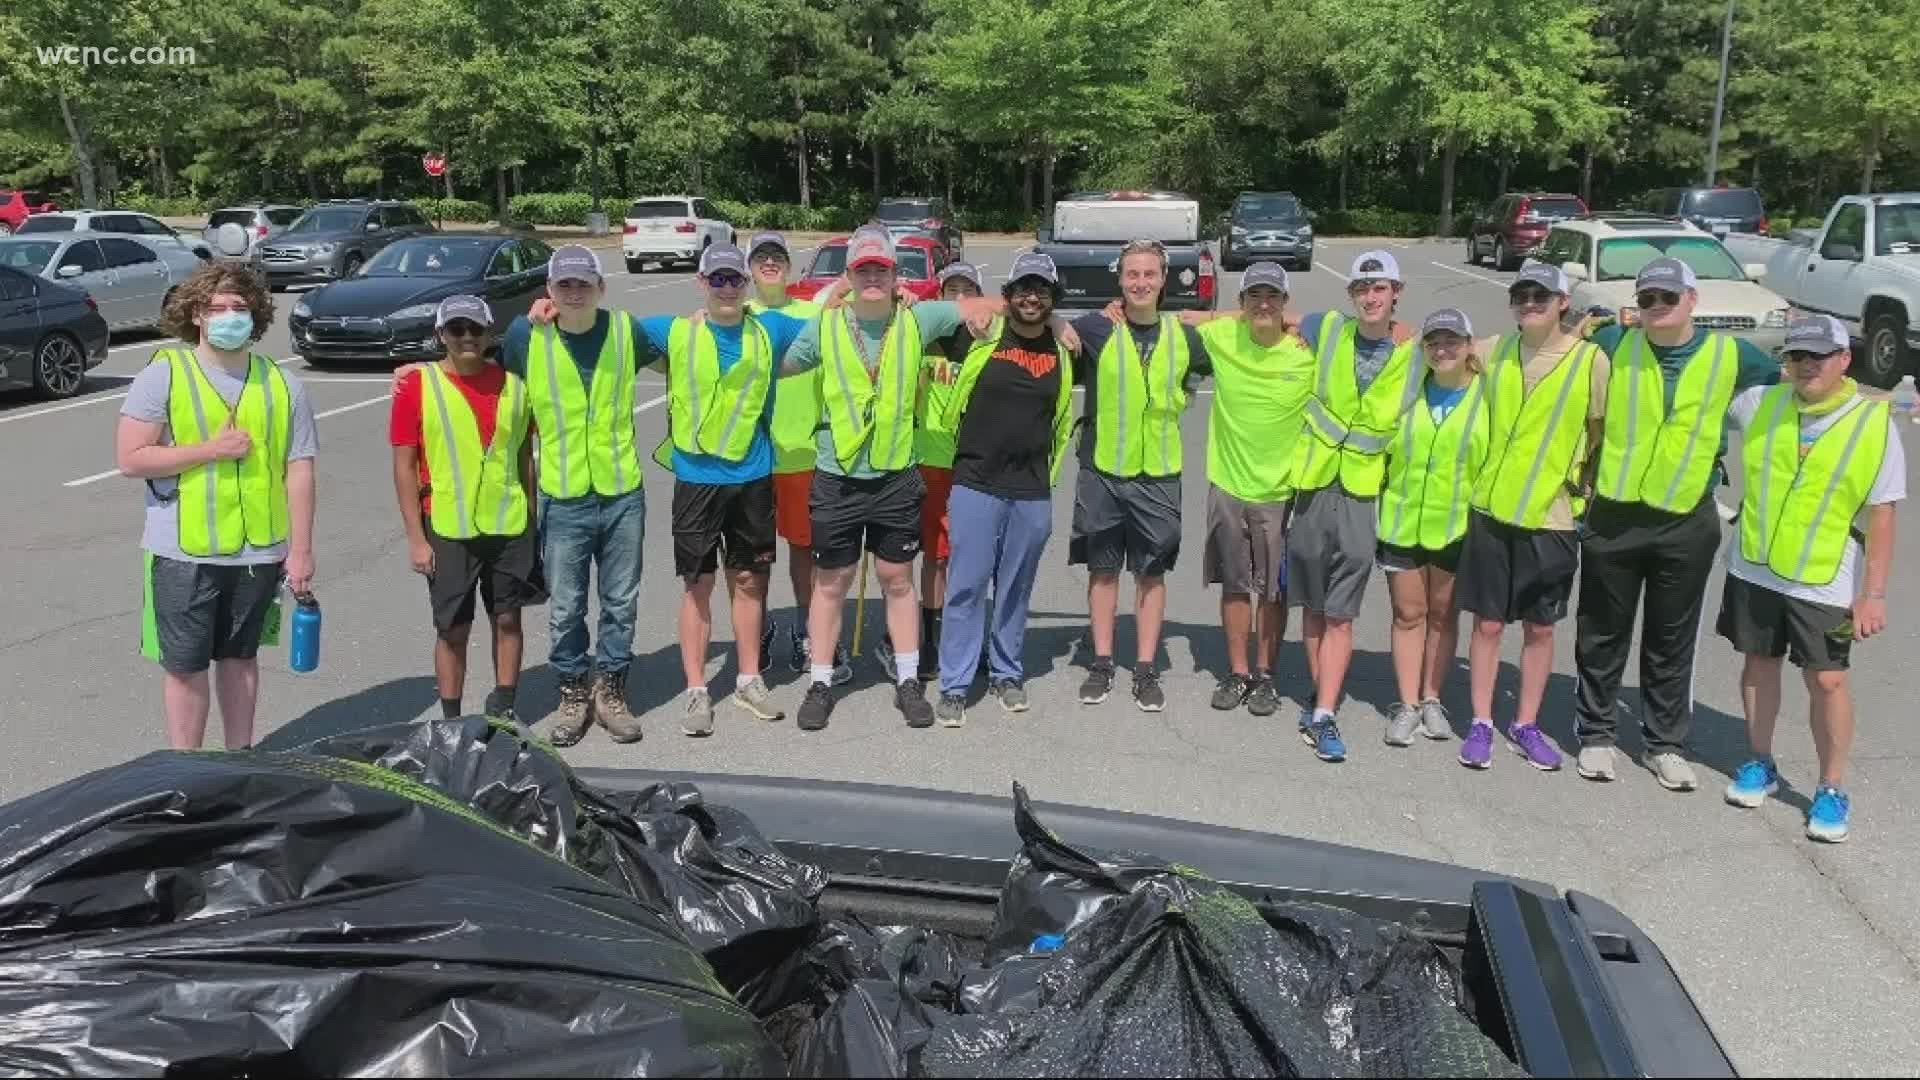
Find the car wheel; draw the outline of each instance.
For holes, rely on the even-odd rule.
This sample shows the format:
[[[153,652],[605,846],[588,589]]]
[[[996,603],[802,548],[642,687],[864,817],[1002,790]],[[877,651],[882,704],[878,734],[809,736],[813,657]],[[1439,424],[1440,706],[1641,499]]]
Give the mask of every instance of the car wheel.
[[[640,274],[644,272],[645,265],[644,261],[629,258],[624,260],[628,274]]]
[[[35,351],[33,370],[33,385],[38,395],[50,399],[62,399],[74,396],[81,388],[85,375],[85,355],[78,343],[65,333],[55,333],[46,338]]]
[[[1904,341],[1906,329],[1905,319],[1897,313],[1887,312],[1876,315],[1868,324],[1864,346],[1856,356],[1852,366],[1857,369],[1855,379],[1881,389],[1890,389],[1900,382],[1907,369]]]
[[[1476,235],[1470,232],[1467,237],[1466,242],[1467,246],[1466,261],[1469,266],[1479,266],[1482,261],[1478,246],[1478,239]]]
[[[1495,269],[1503,272],[1510,271],[1515,268],[1512,263],[1503,237],[1496,237],[1493,246],[1493,260]]]

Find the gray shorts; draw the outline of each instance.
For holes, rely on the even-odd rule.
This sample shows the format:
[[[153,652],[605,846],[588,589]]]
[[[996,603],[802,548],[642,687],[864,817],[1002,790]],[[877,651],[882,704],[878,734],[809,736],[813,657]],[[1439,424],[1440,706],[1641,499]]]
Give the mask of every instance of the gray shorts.
[[[1181,542],[1181,481],[1180,476],[1116,478],[1082,464],[1077,485],[1072,532],[1069,545],[1069,564],[1084,564],[1094,574],[1118,574],[1124,568],[1144,577],[1162,576],[1174,568]]]
[[[152,555],[148,562],[143,627],[143,652],[173,675],[189,675],[204,672],[214,660],[255,658],[265,629],[277,632],[279,625],[266,626],[282,580],[282,564],[222,565],[199,563]]]
[[[1357,619],[1375,560],[1377,539],[1376,500],[1356,498],[1336,485],[1295,495],[1287,549],[1287,586],[1290,603],[1306,610],[1339,619]]]
[[[1225,595],[1257,596],[1262,602],[1276,602],[1285,598],[1287,579],[1286,533],[1289,504],[1285,501],[1262,503],[1244,502],[1215,485],[1209,485],[1206,544],[1203,559],[1203,573],[1206,584],[1220,584]]]

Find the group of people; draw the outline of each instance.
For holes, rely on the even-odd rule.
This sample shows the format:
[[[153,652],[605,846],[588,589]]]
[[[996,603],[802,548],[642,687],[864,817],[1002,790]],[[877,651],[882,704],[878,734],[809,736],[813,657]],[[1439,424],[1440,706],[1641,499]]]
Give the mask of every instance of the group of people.
[[[1820,771],[1807,833],[1842,840],[1850,817],[1843,781],[1853,725],[1846,675],[1851,642],[1880,631],[1905,461],[1887,409],[1848,380],[1849,335],[1825,315],[1792,320],[1782,361],[1691,319],[1698,292],[1685,263],[1659,257],[1640,270],[1631,321],[1605,324],[1570,308],[1568,281],[1555,265],[1529,262],[1509,287],[1513,328],[1479,339],[1465,312],[1442,308],[1414,326],[1397,315],[1404,282],[1391,252],[1363,252],[1348,273],[1349,310],[1288,316],[1289,275],[1272,262],[1247,268],[1234,312],[1162,312],[1168,256],[1156,241],[1128,243],[1116,264],[1123,299],[1105,311],[1063,320],[1058,270],[1044,253],[1020,253],[996,293],[966,262],[940,271],[941,299],[917,302],[899,286],[893,241],[882,227],[850,236],[844,277],[810,302],[789,298],[790,249],[775,232],[707,248],[699,260],[700,310],[645,319],[607,309],[599,258],[584,246],[559,247],[548,266],[548,297],[502,329],[479,297],[449,297],[435,319],[445,358],[397,372],[391,420],[393,477],[412,567],[428,579],[442,711],[460,715],[476,592],[488,615],[496,680],[484,712],[514,723],[524,607],[547,602],[559,701],[543,732],[564,747],[598,724],[617,742],[643,736],[625,695],[644,540],[643,449],[634,426],[637,371],[655,367],[666,379],[669,437],[650,455],[673,472],[672,529],[687,736],[715,731],[706,672],[715,584],[724,567],[739,674],[729,700],[755,719],[785,719],[764,677],[775,639],[768,584],[783,539],[794,593],[791,664],[808,675],[795,722],[809,732],[828,726],[838,686],[851,679],[841,617],[865,552],[884,603],[884,662],[908,727],[961,726],[979,669],[1002,710],[1027,710],[1023,658],[1029,602],[1052,526],[1052,492],[1079,431],[1069,562],[1086,566],[1092,658],[1078,700],[1092,706],[1111,695],[1121,573],[1134,579],[1133,702],[1148,713],[1166,707],[1155,658],[1182,531],[1182,417],[1193,378],[1211,375],[1203,579],[1219,587],[1228,664],[1211,706],[1269,716],[1281,707],[1273,673],[1290,606],[1299,606],[1309,679],[1297,731],[1322,761],[1347,757],[1338,717],[1365,591],[1376,565],[1387,572],[1398,703],[1382,735],[1394,747],[1456,734],[1441,702],[1463,610],[1471,614],[1469,719],[1458,761],[1488,769],[1497,737],[1536,769],[1559,770],[1563,757],[1538,727],[1557,626],[1568,614],[1577,580],[1577,772],[1592,781],[1614,779],[1618,693],[1639,615],[1644,765],[1670,790],[1697,786],[1685,757],[1697,632],[1722,523],[1716,498],[1730,426],[1743,429],[1740,509],[1716,628],[1743,655],[1742,692],[1753,755],[1726,790],[1728,802],[1756,807],[1781,783],[1771,752],[1785,657],[1804,670]],[[212,665],[229,746],[250,743],[259,646],[283,575],[297,591],[312,579],[313,416],[297,381],[248,348],[272,323],[272,297],[245,270],[209,265],[173,296],[167,328],[192,346],[162,350],[131,387],[118,436],[121,471],[147,481],[147,643],[163,668],[169,740],[196,747],[208,716]],[[1496,734],[1494,691],[1505,627],[1522,624],[1518,704]],[[598,593],[598,634],[587,632],[589,588]]]

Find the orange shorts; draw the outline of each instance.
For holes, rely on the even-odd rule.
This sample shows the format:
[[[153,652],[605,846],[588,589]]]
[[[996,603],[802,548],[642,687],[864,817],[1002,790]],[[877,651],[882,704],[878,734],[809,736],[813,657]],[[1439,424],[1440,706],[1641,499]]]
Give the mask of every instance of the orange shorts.
[[[948,512],[948,503],[953,484],[953,473],[951,469],[922,464],[919,468],[926,489],[921,508],[922,551],[940,560],[949,559],[951,553]]]
[[[810,548],[812,540],[811,531],[810,496],[814,472],[808,471],[772,474],[776,533],[782,538],[797,547]]]

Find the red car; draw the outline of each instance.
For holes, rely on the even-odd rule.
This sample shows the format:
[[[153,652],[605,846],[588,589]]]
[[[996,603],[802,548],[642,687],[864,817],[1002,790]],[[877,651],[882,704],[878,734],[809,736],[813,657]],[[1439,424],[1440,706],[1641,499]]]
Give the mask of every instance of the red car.
[[[40,192],[12,190],[0,190],[0,236],[16,232],[30,214],[54,212],[60,209],[56,203]]]
[[[1476,265],[1489,257],[1499,271],[1514,271],[1525,258],[1536,253],[1554,223],[1587,214],[1588,209],[1580,197],[1565,193],[1532,192],[1504,194],[1473,219],[1467,236],[1468,262]]]
[[[899,281],[919,299],[931,300],[939,298],[938,274],[950,260],[946,248],[931,237],[915,235],[898,238],[895,245]],[[846,268],[848,236],[837,236],[821,244],[816,251],[805,276],[787,287],[788,296],[798,299],[811,299],[843,275]]]

